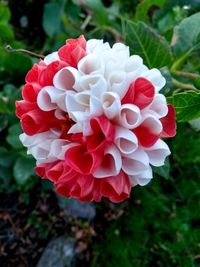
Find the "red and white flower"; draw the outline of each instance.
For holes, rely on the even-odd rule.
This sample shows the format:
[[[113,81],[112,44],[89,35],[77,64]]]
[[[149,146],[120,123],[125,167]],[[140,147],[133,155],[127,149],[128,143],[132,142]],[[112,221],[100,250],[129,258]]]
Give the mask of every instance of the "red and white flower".
[[[101,40],[92,40],[86,41],[82,35],[77,39],[67,40],[65,45],[55,52],[47,56],[37,64],[28,72],[22,94],[23,100],[16,102],[16,114],[20,119],[24,133],[20,135],[20,139],[27,150],[36,160],[36,173],[43,178],[47,178],[55,184],[57,192],[65,196],[77,198],[83,201],[100,201],[103,196],[114,202],[120,202],[129,197],[132,185],[145,185],[153,178],[151,166],[162,166],[170,151],[167,145],[161,138],[174,136],[176,130],[174,106],[167,105],[165,96],[158,92],[165,84],[165,80],[158,69],[149,69],[143,63],[142,58],[136,55],[130,56],[129,48],[120,42],[111,46]]]

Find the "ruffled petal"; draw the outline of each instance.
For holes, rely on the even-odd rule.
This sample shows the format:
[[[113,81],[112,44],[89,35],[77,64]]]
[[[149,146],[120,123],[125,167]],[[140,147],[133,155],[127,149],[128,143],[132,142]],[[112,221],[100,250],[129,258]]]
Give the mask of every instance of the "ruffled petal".
[[[161,117],[161,121],[163,128],[163,130],[161,134],[162,137],[174,137],[176,134],[176,123],[175,116],[176,118],[175,110],[173,106],[169,104],[167,107],[168,107],[168,112],[166,116],[162,118]]]
[[[101,164],[96,170],[95,169],[93,174],[95,178],[104,178],[118,175],[120,171],[122,166],[122,162],[120,153],[118,149],[113,145],[108,147],[107,147],[104,152],[103,159]]]
[[[133,153],[138,147],[138,141],[136,135],[131,131],[122,127],[116,127],[115,139],[115,143],[122,154],[123,155],[125,155]]]
[[[169,156],[171,152],[170,151],[168,146],[164,141],[160,139],[154,145],[150,147],[145,149],[145,150],[148,155],[150,164],[157,167],[164,165],[165,160],[167,156]]]

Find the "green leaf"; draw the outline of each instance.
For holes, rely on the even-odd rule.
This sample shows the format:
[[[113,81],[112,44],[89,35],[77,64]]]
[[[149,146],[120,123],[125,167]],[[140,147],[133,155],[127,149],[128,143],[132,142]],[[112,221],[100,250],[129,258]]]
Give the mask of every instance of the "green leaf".
[[[196,88],[199,89],[200,89],[200,77],[199,77],[195,79],[193,83]]]
[[[1,40],[5,41],[3,42],[9,41],[14,39],[14,34],[12,30],[8,25],[3,25],[5,24],[0,23],[0,32]]]
[[[21,157],[16,160],[13,171],[14,177],[16,181],[19,185],[24,185],[34,173],[34,169],[33,169],[35,164],[34,159],[30,158],[25,158]]]
[[[199,168],[200,160],[200,152],[199,154],[200,148],[200,143],[199,132],[197,132],[192,129],[185,123],[180,123],[182,124],[178,124],[177,134],[172,140],[170,144],[170,148],[171,148],[174,161],[178,166],[185,167],[189,169],[190,168],[193,170],[194,167],[190,165],[192,165],[197,164],[197,168]]]
[[[10,167],[12,165],[15,158],[15,155],[9,151],[4,147],[0,147],[0,169],[3,165],[3,167]]]
[[[7,23],[10,19],[11,16],[9,8],[5,4],[1,3],[0,4],[0,22]]]
[[[43,18],[43,26],[44,30],[49,37],[53,37],[54,36],[60,32],[61,22],[62,10],[63,12],[62,6],[57,3],[47,3],[46,5],[45,3]]]
[[[19,135],[23,132],[22,131],[19,123],[12,125],[9,129],[8,131],[8,135],[6,139],[7,143],[11,145],[13,148],[18,149],[22,148],[23,147],[22,144],[19,139]]]
[[[106,9],[101,0],[85,0],[85,3],[90,7],[93,12],[94,12],[96,21],[101,25],[105,25],[108,24],[109,20],[108,22],[108,13]]]
[[[16,76],[21,74],[24,75],[32,66],[32,62],[30,56],[29,56],[15,52],[6,55],[5,61],[4,63],[5,69],[10,70],[8,71],[12,73]]]
[[[168,97],[168,102],[170,103],[174,106],[176,110],[176,114],[178,122],[186,122],[197,118],[200,117],[200,93],[192,91],[188,92],[178,93],[170,97]]]
[[[0,112],[1,114],[5,114],[9,111],[6,103],[4,100],[5,99],[0,98]]]
[[[138,20],[147,21],[145,22],[149,21],[148,12],[151,7],[160,7],[164,6],[164,4],[168,1],[166,0],[145,0],[143,1],[139,4],[138,4],[136,9],[135,18],[138,22]]]
[[[169,179],[170,177],[170,166],[169,159],[167,158],[164,165],[160,167],[154,167],[154,166],[152,167],[153,171],[154,172],[160,176],[166,178],[164,179]]]
[[[143,59],[145,64],[150,68],[157,67],[155,68],[160,68],[162,67],[171,65],[172,60],[172,56],[170,48],[166,40],[143,22],[135,23],[131,22],[127,22],[126,29],[127,36],[126,37],[126,44],[129,45],[132,54],[136,54],[140,55]]]
[[[183,54],[189,50],[193,50],[197,47],[199,50],[200,41],[200,37],[199,39],[200,33],[200,12],[184,19],[179,25],[174,28],[174,34],[173,38],[174,40],[173,45],[173,49],[177,56],[178,55]]]

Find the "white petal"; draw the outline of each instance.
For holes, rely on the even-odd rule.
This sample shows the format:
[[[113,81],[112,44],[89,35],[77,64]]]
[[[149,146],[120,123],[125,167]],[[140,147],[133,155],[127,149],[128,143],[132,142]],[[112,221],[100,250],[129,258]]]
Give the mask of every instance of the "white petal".
[[[118,116],[119,116],[120,111],[121,107],[121,102],[119,97],[118,94],[117,94],[113,92],[106,92],[102,94],[101,99],[102,105],[104,112],[104,113],[108,119],[112,119]]]
[[[52,142],[52,140],[47,140],[35,146],[29,148],[29,150],[32,155],[37,161],[42,162],[50,162],[56,160],[56,158],[51,156],[50,153],[50,149]]]
[[[164,95],[160,94],[155,94],[154,98],[152,102],[149,107],[145,108],[148,109],[149,109],[155,112],[157,117],[160,118],[161,118],[166,116],[168,112],[168,108],[166,99]]]
[[[133,185],[134,186],[138,184],[138,185],[143,186],[147,185],[151,180],[153,177],[153,175],[151,167],[149,167],[149,168],[141,173],[142,174],[136,175],[131,175],[129,176],[130,180]]]
[[[111,49],[109,44],[108,42],[104,43],[103,44],[103,40],[94,39],[90,39],[89,41],[88,39],[86,46],[86,50],[87,54],[91,54],[92,53],[98,54],[104,52],[105,50],[109,50]]]
[[[47,86],[43,88],[42,88],[38,94],[37,99],[37,103],[40,109],[44,111],[49,111],[53,110],[57,108],[57,105],[52,101],[51,96],[51,92],[49,92],[55,89],[53,86]]]
[[[115,143],[122,154],[125,155],[132,154],[138,147],[138,141],[136,135],[131,131],[127,129],[120,127],[116,127],[115,138]]]
[[[90,116],[99,116],[103,114],[103,110],[102,105],[99,99],[100,98],[98,98],[95,96],[91,95],[90,100],[90,108],[89,112]]]
[[[76,82],[79,80],[80,76],[79,72],[75,68],[71,67],[65,67],[63,68],[55,74],[53,81],[54,86],[59,89],[64,90],[68,90],[77,89],[76,86]]]
[[[148,70],[141,75],[141,77],[147,78],[154,86],[157,93],[161,88],[163,88],[165,86],[166,82],[165,78],[164,78],[159,70],[154,68],[155,69],[152,69]]]
[[[129,49],[130,48],[122,43],[115,43],[112,48],[116,54],[117,56],[117,58],[119,61],[124,60],[128,58],[130,54]]]
[[[149,160],[151,165],[158,167],[164,165],[164,164],[166,157],[170,155],[170,151],[168,146],[163,140],[159,139],[152,147],[148,148],[144,148],[146,153],[148,154]]]
[[[78,95],[73,93],[68,93],[66,96],[66,100],[65,98],[66,104],[64,105],[66,105],[68,113],[72,112],[73,111],[83,111],[85,110],[87,106],[83,105],[79,102],[77,102],[77,98],[79,98],[75,95]],[[79,97],[80,99],[79,100],[82,98],[80,97]]]
[[[60,60],[59,55],[58,57],[58,52],[54,52],[50,54],[46,56],[45,56],[44,60],[45,64],[49,65],[50,64],[55,61]]]
[[[75,145],[71,143],[69,145],[69,142],[63,139],[55,139],[57,140],[53,140],[51,144],[50,151],[50,155],[55,158],[60,160],[64,160],[65,152],[71,147]]]
[[[81,73],[86,74],[103,74],[104,72],[104,65],[99,55],[91,54],[89,54],[80,60],[78,64],[78,69]]]
[[[82,90],[90,90],[92,95],[95,95],[96,97],[100,97],[102,93],[106,92],[107,90],[107,83],[104,77],[100,74],[91,74],[87,75],[83,75],[80,79],[79,82],[79,86],[81,89]]]
[[[95,178],[104,178],[118,175],[121,169],[122,164],[121,157],[119,150],[113,145],[112,145],[105,150],[104,154],[104,158],[102,163],[100,167],[95,170],[93,174]]]
[[[125,61],[124,66],[125,73],[126,72],[132,72],[138,70],[142,65],[143,67],[143,60],[140,56],[136,55],[134,55],[130,57]]]
[[[117,93],[119,95],[120,99],[122,99],[126,93],[129,85],[128,82],[127,78],[127,74],[125,72],[119,71],[115,71],[111,73],[110,74],[108,78],[109,88],[108,90]]]
[[[156,135],[161,133],[163,128],[162,125],[162,124],[159,119],[158,119],[154,113],[143,113],[142,116],[142,125],[147,128],[151,130],[151,133],[156,134]]]
[[[64,116],[62,111],[61,110],[61,109],[57,108],[55,111],[55,116],[56,118],[62,120],[67,118]]]
[[[48,131],[46,132],[45,132],[33,135],[34,136],[30,136],[24,133],[22,134],[20,134],[19,138],[22,143],[25,147],[28,147],[36,145],[48,139],[57,138],[57,134],[53,133],[55,132]]]
[[[118,122],[124,127],[128,129],[132,129],[137,127],[141,122],[141,118],[140,109],[136,106],[132,104],[123,104],[121,107],[120,116],[119,114]]]
[[[122,168],[125,173],[129,175],[137,175],[148,169],[149,165],[149,159],[146,153],[141,149],[137,149],[136,151],[131,154],[127,155],[125,155],[127,156],[122,158]]]
[[[72,134],[80,132],[82,132],[82,124],[78,122],[79,123],[76,123],[73,125],[71,127],[68,131],[68,134]]]

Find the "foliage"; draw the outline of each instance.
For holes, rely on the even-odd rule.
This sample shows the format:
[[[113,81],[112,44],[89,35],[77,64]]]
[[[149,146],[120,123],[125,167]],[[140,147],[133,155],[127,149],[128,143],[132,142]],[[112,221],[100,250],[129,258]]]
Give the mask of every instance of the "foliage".
[[[34,12],[26,14],[26,10],[38,8],[37,1],[27,1],[24,10],[23,20],[16,21],[17,12],[21,15],[21,5],[16,5],[16,1],[1,1],[0,6],[0,133],[1,140],[0,147],[0,193],[4,191],[8,193],[19,191],[26,195],[38,181],[33,171],[34,161],[27,155],[18,138],[21,131],[20,125],[15,115],[15,101],[20,98],[20,92],[24,82],[25,74],[36,60],[28,55],[17,52],[8,52],[4,47],[9,44],[15,49],[22,48],[31,50],[40,54],[46,54],[56,49],[64,43],[67,38],[72,38],[82,34],[89,38],[101,38],[112,43],[118,41],[126,42],[130,47],[131,53],[141,55],[149,68],[155,67],[160,68],[167,81],[166,85],[162,92],[167,95],[169,103],[173,103],[176,109],[178,124],[178,134],[169,144],[173,154],[163,167],[154,169],[155,173],[163,178],[156,179],[146,188],[135,188],[126,215],[109,225],[104,234],[105,239],[95,245],[93,266],[99,267],[122,266],[181,266],[185,267],[198,266],[200,233],[197,227],[199,220],[199,185],[200,143],[199,134],[192,130],[187,122],[200,116],[200,106],[199,75],[200,65],[199,61],[200,43],[200,10],[199,1],[195,0],[190,1],[180,0],[160,1],[146,0],[142,1],[120,0],[105,1],[101,0],[50,0],[40,2],[40,10],[44,10],[43,14],[39,13],[37,21],[39,25],[34,30],[32,22],[36,23]],[[30,224],[35,224],[41,234],[46,223],[36,223],[37,214],[30,217]]]

